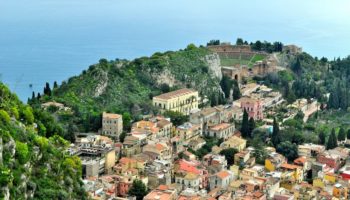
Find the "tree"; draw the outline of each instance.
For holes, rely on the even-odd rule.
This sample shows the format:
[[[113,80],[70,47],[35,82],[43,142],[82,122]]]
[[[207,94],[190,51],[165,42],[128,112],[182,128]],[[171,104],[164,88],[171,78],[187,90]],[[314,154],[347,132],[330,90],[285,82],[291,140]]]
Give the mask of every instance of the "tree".
[[[169,117],[172,123],[176,126],[182,125],[183,124],[188,121],[188,116],[181,114],[183,113],[171,111],[166,111],[164,114],[165,117]]]
[[[238,83],[235,79],[233,82],[233,86],[232,99],[235,100],[239,99],[241,98],[241,94]]]
[[[123,143],[126,136],[126,132],[124,131],[120,134],[119,139],[119,140],[122,144]]]
[[[282,140],[279,131],[280,133],[279,125],[276,119],[277,118],[274,118],[273,125],[273,130],[271,140],[272,143],[276,148],[277,146],[281,141]]]
[[[37,95],[37,99],[40,100],[41,96],[41,94],[39,92]]]
[[[324,132],[322,130],[319,134],[319,142],[321,145],[325,145],[326,141],[326,136]]]
[[[54,89],[58,88],[58,86],[57,81],[54,81],[54,86],[53,87]]]
[[[248,125],[249,123],[249,136],[252,136],[252,133],[256,126],[255,121],[253,117],[252,116],[249,120]]]
[[[44,88],[44,94],[50,96],[51,96],[51,90],[50,86],[48,82],[46,82],[46,84]]]
[[[300,75],[302,67],[301,69],[301,63],[299,57],[295,60],[297,61],[292,65],[292,69],[296,74]]]
[[[337,138],[335,133],[335,129],[333,127],[331,134],[328,139],[326,147],[328,151],[328,149],[333,149],[337,147]]]
[[[242,121],[241,128],[241,132],[243,137],[247,137],[249,134],[249,124],[248,111],[247,113],[246,109],[244,109]]]
[[[277,145],[276,151],[279,153],[280,153],[285,156],[288,160],[288,161],[292,161],[298,158],[298,149],[296,144],[293,144],[290,142],[288,140]]]
[[[238,151],[234,148],[226,148],[228,149],[224,149],[220,151],[220,155],[226,156],[225,157],[226,161],[227,159],[227,164],[230,166],[234,164],[234,156]]]
[[[231,89],[232,89],[233,85],[233,80],[231,79],[227,76],[223,76],[223,77],[220,82],[220,85],[225,95],[225,98],[229,98]]]
[[[125,112],[122,114],[123,124],[123,129],[126,130],[130,130],[131,126],[131,122],[132,118],[130,113],[129,112]]]
[[[338,136],[338,141],[345,141],[346,137],[345,129],[342,127],[339,129]]]
[[[128,192],[129,195],[131,196],[135,196],[136,198],[136,200],[142,200],[144,196],[146,196],[148,192],[147,193],[147,188],[145,184],[140,180],[136,179],[137,180],[134,180],[131,187]]]
[[[244,43],[243,39],[241,38],[237,38],[236,43],[236,45],[243,45]]]
[[[350,129],[348,129],[347,132],[347,139],[350,139]]]

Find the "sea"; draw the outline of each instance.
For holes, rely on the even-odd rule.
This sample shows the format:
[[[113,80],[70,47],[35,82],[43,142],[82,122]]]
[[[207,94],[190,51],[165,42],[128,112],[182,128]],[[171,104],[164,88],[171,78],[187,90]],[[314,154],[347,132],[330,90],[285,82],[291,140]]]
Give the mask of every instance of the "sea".
[[[118,58],[132,59],[143,56],[149,56],[156,52],[184,49],[188,44],[205,45],[210,39],[218,39],[222,41],[235,43],[237,36],[249,41],[281,41],[286,44],[294,44],[302,46],[304,50],[314,56],[320,57],[324,56],[330,59],[347,56],[350,52],[350,37],[350,27],[348,21],[350,14],[346,10],[350,5],[348,1],[340,1],[335,5],[328,1],[289,1],[252,1],[219,0],[215,1],[205,0],[155,0],[149,1],[141,0],[18,0],[0,0],[0,80],[10,87],[24,102],[34,93],[42,92],[46,81],[53,85],[54,80],[60,83],[72,76],[78,75],[92,64],[97,63],[100,58],[111,60]]]

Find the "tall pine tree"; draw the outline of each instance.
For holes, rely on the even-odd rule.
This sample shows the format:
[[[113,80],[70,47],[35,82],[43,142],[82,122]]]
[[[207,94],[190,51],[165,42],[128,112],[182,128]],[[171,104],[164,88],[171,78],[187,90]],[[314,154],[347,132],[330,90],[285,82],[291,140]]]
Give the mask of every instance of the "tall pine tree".
[[[324,132],[325,131],[321,131],[319,134],[319,142],[321,145],[325,145],[326,141],[326,136]]]
[[[249,124],[248,122],[249,126],[249,136],[252,136],[252,133],[256,126],[255,121],[253,117],[252,116],[249,120]]]
[[[249,136],[249,124],[248,111],[247,113],[246,109],[244,109],[242,122],[241,127],[241,132],[243,137],[245,137]]]
[[[272,143],[276,148],[277,146],[281,141],[282,140],[279,131],[280,133],[279,125],[276,119],[277,118],[274,118],[273,125],[273,130],[271,140]]]
[[[328,151],[328,149],[333,149],[337,147],[337,138],[335,133],[335,129],[333,128],[331,133],[328,139],[326,147]]]
[[[347,132],[347,139],[350,139],[350,129],[348,129]]]

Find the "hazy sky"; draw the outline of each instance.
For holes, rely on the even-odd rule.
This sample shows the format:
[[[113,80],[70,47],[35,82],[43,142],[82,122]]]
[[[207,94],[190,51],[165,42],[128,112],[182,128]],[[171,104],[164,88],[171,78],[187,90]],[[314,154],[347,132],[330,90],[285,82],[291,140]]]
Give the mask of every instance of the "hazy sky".
[[[158,44],[168,43],[169,50],[177,45],[171,43],[175,42],[182,45],[189,42],[204,43],[208,40],[215,38],[227,41],[234,41],[238,36],[248,40],[267,40],[272,41],[279,40],[285,43],[295,43],[304,47],[306,51],[318,56],[324,55],[329,57],[350,55],[350,0],[335,0],[331,1],[321,0],[295,0],[291,1],[271,0],[246,0],[242,1],[224,0],[132,0],[125,1],[117,0],[40,0],[6,1],[2,0],[0,4],[0,24],[6,28],[6,23],[17,23],[18,27],[22,27],[24,32],[26,26],[40,26],[46,22],[56,24],[58,28],[71,25],[66,31],[72,31],[73,37],[77,28],[84,28],[88,31],[93,28],[102,29],[108,32],[109,28],[122,27],[118,32],[118,38],[119,42],[146,40],[151,40]],[[135,56],[140,55],[135,51]]]

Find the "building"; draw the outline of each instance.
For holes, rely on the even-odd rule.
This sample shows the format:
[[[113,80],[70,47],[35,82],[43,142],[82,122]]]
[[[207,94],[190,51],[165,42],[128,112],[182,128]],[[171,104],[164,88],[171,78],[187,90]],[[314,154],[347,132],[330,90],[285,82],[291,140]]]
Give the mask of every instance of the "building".
[[[233,173],[231,171],[227,170],[224,170],[217,173],[209,178],[209,182],[210,190],[214,189],[215,188],[220,188],[224,189],[227,188],[233,179]]]
[[[298,152],[299,156],[311,157],[315,157],[320,153],[325,151],[325,146],[321,145],[311,144],[304,144],[302,145],[298,145]]]
[[[248,142],[244,139],[240,137],[238,137],[234,135],[234,136],[231,137],[227,140],[220,144],[220,147],[224,149],[231,148],[237,149],[238,153],[239,152],[246,148],[246,143]]]
[[[270,172],[275,171],[279,168],[282,164],[287,163],[287,159],[282,155],[274,152],[272,154],[271,152],[265,160],[265,166],[266,170]]]
[[[200,125],[189,123],[191,122],[187,122],[177,127],[176,128],[176,135],[179,136],[180,140],[185,141],[189,141],[193,139],[197,139],[202,133],[202,128]]]
[[[103,112],[102,119],[102,134],[116,138],[117,140],[119,139],[119,135],[122,133],[123,129],[123,123],[122,116],[118,114],[115,114]]]
[[[111,139],[107,137],[98,135],[88,135],[90,134],[84,135],[82,136],[78,136],[74,145],[72,145],[68,150],[71,155],[75,155],[79,156],[82,161],[82,166],[83,176],[85,177],[102,175],[103,173],[110,174],[112,171],[112,169],[115,164],[116,160],[114,144]]]
[[[248,117],[250,118],[254,118],[254,120],[262,120],[263,118],[263,106],[261,100],[252,98],[244,97],[241,100],[241,108],[242,110],[246,110],[248,113]]]
[[[159,187],[153,190],[146,195],[143,199],[146,200],[176,200],[177,198],[177,190],[174,188],[168,185],[160,185]]]
[[[173,111],[180,112],[185,115],[189,115],[192,110],[198,109],[199,96],[198,91],[197,91],[190,89],[184,88],[179,90],[178,90],[167,93],[162,94],[153,98],[153,105],[158,108],[163,112],[167,110]]]
[[[226,139],[230,137],[234,134],[235,129],[234,124],[226,123],[223,123],[215,125],[211,127],[210,127],[207,135],[211,137]]]

